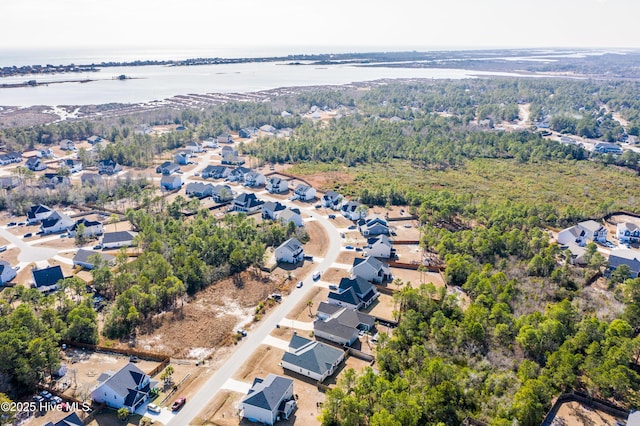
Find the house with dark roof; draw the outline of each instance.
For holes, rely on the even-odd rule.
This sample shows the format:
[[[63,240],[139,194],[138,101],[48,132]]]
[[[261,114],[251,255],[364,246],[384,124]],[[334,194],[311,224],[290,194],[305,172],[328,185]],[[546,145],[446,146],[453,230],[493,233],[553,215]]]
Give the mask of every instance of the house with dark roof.
[[[201,144],[196,141],[189,141],[185,146],[185,150],[189,150],[193,153],[199,153],[203,152],[203,148]]]
[[[341,307],[327,303],[321,302],[318,308],[317,315],[317,319],[314,323],[314,335],[342,345],[351,345],[357,340],[360,333],[372,330],[375,324],[375,319],[373,316],[349,309],[350,308]]]
[[[94,145],[103,141],[103,138],[99,136],[95,135],[93,135],[87,139],[87,141],[89,144]]]
[[[122,170],[122,166],[110,159],[106,160],[102,160],[98,162],[98,170],[99,174],[103,174],[112,175],[117,173]]]
[[[180,175],[163,175],[161,179],[160,184],[161,189],[168,191],[179,189],[182,187],[182,179]]]
[[[233,138],[230,134],[224,133],[222,133],[216,137],[217,144],[226,143],[228,144],[233,143]]]
[[[101,245],[102,245],[103,249],[110,249],[124,247],[128,247],[133,245],[133,240],[136,234],[132,232],[128,231],[119,231],[115,232],[110,232],[103,234]]]
[[[12,267],[8,262],[4,260],[0,260],[0,285],[4,285],[5,283],[9,282],[16,277],[17,273],[16,269]]]
[[[76,173],[82,170],[83,166],[82,161],[73,159],[63,159],[60,163],[60,168],[63,169],[68,169],[71,174]]]
[[[79,267],[91,270],[95,267],[94,261],[94,256],[98,256],[105,262],[110,265],[115,264],[115,257],[111,255],[105,253],[84,249],[79,249],[73,259],[73,264],[74,268]]]
[[[71,186],[71,182],[68,176],[66,176],[56,173],[44,173],[40,179],[46,188],[54,189],[60,186]]]
[[[201,173],[202,178],[211,178],[218,179],[227,178],[230,174],[232,169],[224,166],[220,166],[208,165],[203,170]]]
[[[362,235],[366,237],[378,235],[389,235],[389,228],[385,219],[379,216],[375,215],[358,221],[358,226],[360,231]]]
[[[0,165],[6,165],[14,163],[18,163],[22,161],[22,154],[14,151],[15,152],[10,152],[2,154],[0,154]]]
[[[640,227],[634,223],[626,222],[617,224],[616,234],[619,242],[623,244],[627,244],[640,242]]]
[[[229,185],[216,185],[212,187],[212,192],[211,196],[215,203],[224,203],[230,201],[234,199],[233,192]]]
[[[234,169],[230,172],[228,177],[229,181],[236,182],[243,182],[244,180],[244,176],[252,170],[246,167],[239,166]]]
[[[90,220],[86,218],[82,218],[77,220],[74,225],[70,228],[69,233],[74,238],[82,224],[83,230],[83,236],[88,237],[93,237],[101,235],[104,233],[104,228],[102,223],[98,221]]]
[[[622,149],[618,144],[607,142],[598,142],[594,147],[594,152],[596,152],[604,154],[621,154],[623,153]]]
[[[330,291],[328,297],[328,303],[335,305],[349,308],[354,310],[367,307],[379,297],[379,293],[371,283],[365,279],[360,277],[350,278],[342,278],[336,291]]]
[[[244,186],[249,187],[261,187],[265,185],[266,180],[264,175],[258,172],[252,170],[244,175]]]
[[[273,374],[269,374],[264,380],[259,378],[254,379],[253,385],[247,394],[242,398],[240,406],[241,410],[241,417],[251,422],[260,423],[266,425],[273,425],[277,421],[281,419],[288,419],[296,407],[296,403],[293,392],[293,380],[288,378]]]
[[[287,207],[278,202],[269,201],[264,203],[262,207],[262,218],[265,219],[275,220],[279,218],[281,212],[285,211]]]
[[[348,201],[350,202],[343,203],[340,210],[343,216],[351,220],[356,221],[366,217],[367,213],[367,209],[364,207],[359,207],[363,205],[359,202],[353,201]]]
[[[180,166],[174,162],[166,161],[156,168],[156,173],[160,173],[163,175],[171,175],[179,171],[180,170]]]
[[[213,185],[209,183],[205,184],[201,182],[190,182],[186,187],[185,191],[187,196],[199,198],[203,198],[211,196],[213,191]]]
[[[98,379],[98,385],[92,390],[91,394],[92,400],[100,404],[104,404],[114,409],[127,408],[130,412],[134,412],[148,400],[151,389],[155,387],[157,383],[141,370],[134,363],[129,363],[117,372],[104,372]]]
[[[26,161],[25,165],[29,170],[34,171],[40,171],[44,170],[48,167],[47,166],[40,158],[36,157],[31,157]]]
[[[255,135],[257,134],[258,130],[256,127],[246,127],[248,128],[243,128],[239,130],[239,137],[242,138],[250,138]]]
[[[307,339],[296,334],[292,336],[288,349],[283,355],[281,362],[283,368],[298,374],[300,374],[321,382],[333,374],[344,359],[345,355],[344,351],[320,342]]]
[[[221,164],[230,165],[237,165],[239,166],[245,164],[245,158],[234,155],[227,155],[222,158],[221,163]]]
[[[388,265],[385,264],[373,257],[369,256],[363,258],[355,258],[350,272],[353,279],[359,277],[375,283],[381,283],[385,281],[392,281],[392,275]]]
[[[386,258],[386,259],[395,257],[395,251],[392,240],[386,235],[379,235],[376,237],[372,237],[367,240],[367,245],[364,249],[365,256],[369,256],[381,258]]]
[[[640,276],[640,255],[636,250],[617,248],[611,250],[608,262],[608,268],[613,271],[622,265],[627,265],[630,271],[631,278],[635,278]]]
[[[82,186],[97,186],[103,183],[104,181],[101,175],[93,173],[86,173],[86,172],[80,176]]]
[[[252,213],[260,210],[265,201],[257,199],[256,195],[252,193],[244,193],[237,196],[234,200],[233,206],[233,210],[240,212],[248,213]]]
[[[54,211],[46,206],[44,205],[35,205],[30,207],[29,211],[27,213],[27,222],[30,224],[34,224],[40,222],[50,216]]]
[[[275,258],[276,262],[282,262],[294,264],[300,262],[304,260],[304,253],[302,244],[295,238],[292,238],[287,240],[275,249]]]
[[[62,232],[66,232],[73,227],[75,222],[66,214],[53,211],[49,216],[41,221],[40,231],[45,235],[49,234]]]
[[[71,412],[63,418],[55,423],[51,422],[47,422],[44,426],[84,426],[84,423],[75,412]]]
[[[305,184],[300,184],[295,187],[293,199],[304,201],[311,201],[315,199],[316,194],[316,190],[310,186]]]
[[[334,191],[331,190],[322,195],[321,202],[322,206],[325,207],[330,208],[334,210],[338,210],[340,208],[343,198],[341,195]]]
[[[266,190],[270,193],[276,194],[288,192],[289,188],[288,185],[288,181],[279,177],[270,177],[266,183]]]
[[[58,282],[64,279],[61,267],[58,265],[40,269],[32,269],[32,274],[34,283],[34,287],[39,291],[44,293],[58,290]]]

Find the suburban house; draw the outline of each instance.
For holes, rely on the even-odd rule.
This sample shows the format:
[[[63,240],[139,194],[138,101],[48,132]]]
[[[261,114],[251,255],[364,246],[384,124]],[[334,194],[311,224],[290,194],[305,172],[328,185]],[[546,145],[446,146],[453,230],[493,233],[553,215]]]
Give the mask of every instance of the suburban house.
[[[231,146],[223,146],[220,150],[220,154],[223,158],[227,156],[237,156],[239,153],[237,149]]]
[[[117,372],[106,372],[100,375],[98,379],[98,385],[92,390],[91,394],[92,400],[99,404],[103,403],[110,407],[115,409],[126,408],[131,412],[135,412],[139,407],[145,403],[149,396],[150,391],[157,383],[141,370],[134,363],[129,363]]]
[[[233,143],[233,138],[230,134],[224,133],[222,133],[216,137],[216,140],[218,144],[224,143],[228,143],[229,144]]]
[[[596,152],[606,154],[622,154],[622,150],[620,146],[614,143],[606,142],[597,142],[594,148],[595,153]]]
[[[364,237],[379,235],[389,235],[389,230],[386,219],[376,215],[365,219],[359,219],[358,226],[361,233]]]
[[[636,251],[629,249],[625,249],[617,248],[611,250],[608,263],[609,261],[608,267],[613,270],[617,269],[620,265],[626,265],[630,268],[631,278],[636,278],[640,276],[640,254]]]
[[[95,135],[93,135],[87,139],[87,142],[92,145],[94,145],[98,143],[103,141],[103,138],[99,136]]]
[[[296,186],[294,191],[294,195],[293,199],[304,201],[311,201],[315,199],[316,194],[316,190],[308,185],[304,184],[300,184]]]
[[[40,171],[44,170],[48,167],[47,166],[40,158],[36,157],[31,157],[26,161],[25,165],[29,170],[34,171]]]
[[[61,267],[57,265],[41,269],[32,269],[32,274],[35,288],[39,291],[44,293],[58,290],[58,282],[64,279]]]
[[[55,211],[50,215],[41,221],[40,231],[44,234],[49,234],[53,233],[66,232],[73,227],[75,222],[68,215]]]
[[[340,209],[343,216],[351,220],[356,221],[366,217],[367,213],[367,207],[359,207],[363,205],[355,201],[348,201],[350,202],[343,203]]]
[[[211,196],[213,191],[213,184],[206,184],[199,182],[192,182],[187,185],[185,191],[187,196],[201,198],[203,198]]]
[[[287,180],[277,177],[270,177],[267,181],[266,186],[267,192],[275,194],[284,193],[288,192],[289,189]]]
[[[355,258],[350,272],[353,278],[357,278],[358,277],[376,283],[381,283],[387,280],[392,281],[392,275],[388,266],[375,258],[370,256],[363,258]]]
[[[69,233],[74,238],[81,224],[84,227],[83,234],[86,237],[92,237],[102,235],[104,232],[103,224],[101,222],[89,220],[85,218],[80,218],[82,219],[77,220],[74,225],[70,228]]]
[[[242,165],[246,162],[244,158],[234,155],[227,155],[222,158],[221,163],[221,164],[232,165]]]
[[[599,223],[593,220],[589,220],[578,223],[578,227],[584,231],[586,239],[591,241],[604,243],[607,239],[608,233],[607,229]]]
[[[275,256],[276,262],[283,262],[293,264],[300,262],[304,260],[304,253],[302,245],[296,238],[292,238],[285,241],[280,246],[275,249]]]
[[[386,235],[378,235],[377,237],[369,238],[367,241],[367,245],[365,248],[365,255],[374,257],[390,259],[395,257],[395,250],[393,247],[393,243],[390,238]]]
[[[253,127],[248,127],[239,130],[239,137],[242,138],[250,138],[256,134],[257,134],[258,130],[257,128]]]
[[[323,302],[321,302],[317,312],[317,319],[314,323],[314,335],[342,345],[351,345],[357,340],[360,333],[372,330],[375,324],[375,319],[373,316],[349,309]]]
[[[293,136],[294,132],[295,131],[291,128],[282,128],[277,130],[276,137],[280,138],[289,137]]]
[[[270,125],[264,125],[260,127],[259,130],[265,133],[272,134],[273,134],[276,132],[276,128]]]
[[[177,175],[163,175],[160,182],[160,187],[165,190],[170,191],[181,188],[182,184],[182,180],[181,176]]]
[[[241,417],[251,422],[260,423],[266,425],[274,425],[276,421],[283,419],[287,420],[296,407],[296,403],[293,392],[293,380],[288,378],[273,374],[269,374],[264,380],[259,378],[254,379],[253,385],[247,394],[241,399]]]
[[[279,218],[280,222],[285,226],[290,222],[294,223],[297,228],[303,226],[303,220],[299,209],[295,208],[290,208],[285,210],[280,213]]]
[[[586,234],[584,230],[578,226],[574,225],[559,232],[557,237],[557,241],[559,245],[563,246],[567,246],[573,244],[582,247],[586,245]]]
[[[53,189],[61,185],[66,186],[71,186],[71,182],[68,176],[61,175],[57,173],[44,173],[41,177],[41,181],[45,187]]]
[[[295,373],[309,377],[320,382],[324,381],[327,377],[331,376],[343,360],[345,356],[344,351],[322,343],[304,338],[298,335],[293,335],[289,344],[288,351],[284,353],[281,362],[282,367]]]
[[[174,155],[174,162],[178,164],[179,165],[185,165],[189,164],[190,152],[184,151],[180,151]]]
[[[196,141],[190,141],[185,145],[185,149],[190,151],[193,153],[199,153],[203,152],[203,148],[201,144]]]
[[[259,210],[264,203],[262,200],[258,200],[254,193],[250,193],[248,194],[244,193],[237,196],[234,200],[233,210],[240,212],[249,213],[255,212]]]
[[[86,173],[86,172],[80,176],[82,186],[95,186],[99,185],[103,183],[103,178],[99,174],[91,173]]]
[[[76,149],[74,142],[68,139],[67,139],[60,141],[60,149],[62,150],[66,150],[75,151]]]
[[[587,265],[588,263],[586,253],[587,255],[587,251],[584,246],[580,246],[574,243],[568,243],[570,244],[563,245],[562,248],[571,252],[571,258],[569,259],[569,263],[575,265]]]
[[[132,245],[134,238],[136,234],[130,231],[117,231],[103,234],[102,240],[101,244],[103,249],[110,249],[124,247],[128,247]]]
[[[618,223],[616,232],[618,241],[624,244],[635,243],[640,242],[640,227],[633,223],[626,222],[624,223]]]
[[[111,255],[105,253],[89,250],[83,249],[79,249],[73,259],[73,264],[74,268],[79,267],[91,270],[95,267],[94,260],[93,256],[98,256],[105,262],[110,265],[115,264],[115,257]]]
[[[177,164],[173,162],[166,161],[156,168],[156,173],[160,173],[163,175],[170,175],[180,171],[180,166]]]
[[[54,211],[46,206],[42,205],[38,205],[36,206],[31,206],[29,211],[27,213],[27,223],[34,224],[40,222],[50,216]]]
[[[78,160],[70,159],[63,159],[60,164],[60,168],[63,169],[68,169],[71,174],[76,173],[82,170],[83,166],[82,161]]]
[[[5,153],[0,155],[0,165],[6,165],[14,163],[18,163],[22,161],[22,154],[18,152],[14,151],[13,152]]]
[[[231,172],[231,168],[223,166],[217,166],[209,165],[205,167],[201,173],[202,178],[212,178],[216,179],[227,178]]]
[[[202,147],[205,148],[217,148],[218,146],[216,139],[212,137],[209,137],[202,142]]]
[[[2,176],[4,177],[0,177],[0,188],[3,189],[12,189],[16,187],[20,184],[20,180],[21,179],[16,176]]]
[[[75,412],[71,412],[71,413],[55,423],[51,422],[47,422],[44,426],[84,426],[84,423]]]
[[[244,175],[244,185],[247,187],[260,187],[264,186],[266,181],[264,175],[255,171],[250,171]]]
[[[321,203],[323,207],[331,208],[335,210],[339,209],[343,199],[341,195],[334,191],[329,190],[322,196]]]
[[[102,160],[98,162],[98,168],[99,174],[103,174],[112,175],[119,172],[123,169],[119,164],[112,160]]]
[[[211,196],[213,200],[217,203],[221,203],[226,202],[233,200],[233,192],[230,186],[226,185],[217,185],[212,188],[212,192]]]
[[[231,171],[228,177],[229,181],[236,182],[243,182],[244,180],[244,176],[252,170],[248,168],[240,166],[241,167],[237,167]]]
[[[269,201],[264,203],[262,207],[262,219],[268,219],[275,220],[279,218],[281,212],[285,211],[287,207],[278,202]]]
[[[342,278],[339,284],[337,291],[330,291],[328,297],[328,303],[339,306],[345,307],[354,310],[368,307],[374,301],[379,297],[379,293],[373,285],[368,281],[359,277],[353,278]]]
[[[17,272],[8,262],[4,260],[0,260],[0,285],[3,285],[15,278],[17,274]]]

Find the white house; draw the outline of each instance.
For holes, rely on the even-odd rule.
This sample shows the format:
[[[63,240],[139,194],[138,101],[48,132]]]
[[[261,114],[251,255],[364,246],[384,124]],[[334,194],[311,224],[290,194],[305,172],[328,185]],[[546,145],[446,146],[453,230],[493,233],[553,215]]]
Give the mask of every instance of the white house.
[[[293,380],[273,374],[270,374],[263,380],[259,378],[254,379],[253,384],[247,395],[242,398],[240,406],[241,408],[241,416],[251,422],[260,423],[266,425],[272,425],[281,418],[287,420],[296,407],[296,403],[293,393]]]
[[[170,191],[181,188],[182,184],[182,179],[180,175],[163,175],[160,182],[160,187],[165,190]]]
[[[18,272],[13,268],[11,266],[8,262],[4,260],[0,260],[0,284],[3,285],[15,278]]]
[[[124,247],[128,247],[133,244],[133,240],[136,234],[132,232],[128,231],[117,231],[103,234],[102,240],[101,244],[103,249],[110,249]]]
[[[323,302],[318,306],[317,319],[314,323],[314,335],[342,345],[351,345],[356,341],[361,330],[365,332],[372,330],[375,324],[375,318],[371,316],[357,311]]]
[[[276,194],[288,192],[289,189],[287,180],[277,177],[270,177],[267,181],[266,186],[267,192]]]
[[[252,170],[246,167],[239,166],[232,170],[231,171],[228,176],[229,181],[236,182],[244,182],[244,176]]]
[[[76,149],[74,142],[68,139],[67,139],[60,141],[60,149],[63,150],[71,150],[75,151]]]
[[[230,174],[232,170],[231,168],[223,166],[219,166],[207,165],[203,170],[201,174],[202,178],[212,178],[216,179],[227,178]]]
[[[61,169],[68,169],[71,174],[76,173],[82,170],[83,166],[82,161],[78,160],[70,159],[63,159],[60,165]]]
[[[366,256],[369,256],[388,259],[395,255],[395,251],[393,248],[393,243],[388,236],[384,235],[380,235],[373,238],[369,238],[367,241],[368,244],[365,248],[364,252]]]
[[[290,208],[281,212],[278,219],[280,220],[282,224],[286,226],[289,222],[293,222],[297,228],[303,226],[303,220],[299,209]]]
[[[640,227],[633,223],[627,222],[625,223],[618,223],[616,231],[618,241],[624,244],[635,243],[640,242]]]
[[[375,258],[370,256],[363,258],[355,258],[350,272],[353,278],[359,277],[372,282],[381,283],[387,280],[392,280],[392,275],[388,266]]]
[[[339,209],[343,199],[341,195],[334,191],[329,190],[323,195],[321,201],[323,207],[331,208],[335,210]]]
[[[50,216],[54,211],[46,206],[44,205],[35,205],[30,207],[30,209],[27,213],[27,222],[30,224],[34,224],[40,222]]]
[[[295,199],[303,201],[311,201],[315,199],[316,194],[316,190],[308,185],[304,184],[300,184],[294,190],[295,196],[294,194]]]
[[[368,209],[363,205],[355,201],[348,201],[350,202],[343,203],[340,209],[343,216],[351,220],[356,221],[366,217],[368,213]]]
[[[37,290],[44,293],[58,290],[58,282],[64,278],[60,265],[56,265],[40,269],[32,269],[32,273],[34,285]]]
[[[262,219],[268,219],[275,220],[279,218],[281,212],[282,213],[287,207],[278,202],[269,201],[264,203],[262,207]]]
[[[366,308],[379,297],[379,293],[374,285],[365,279],[360,277],[353,278],[342,278],[336,291],[330,291],[328,297],[328,303],[349,308],[354,310],[362,308]]]
[[[559,232],[557,238],[558,244],[565,246],[572,244],[582,247],[586,245],[586,234],[584,230],[576,225],[575,225]]]
[[[106,372],[100,375],[98,379],[98,385],[92,390],[91,394],[92,400],[99,404],[103,403],[114,409],[127,408],[130,412],[134,412],[147,401],[150,391],[157,383],[141,370],[134,363],[130,363],[116,372]]]
[[[224,133],[222,133],[216,137],[216,142],[219,144],[223,143],[227,143],[228,144],[233,143],[233,138],[230,134]]]
[[[25,165],[29,170],[34,171],[40,171],[44,170],[48,167],[47,166],[40,158],[36,157],[31,157],[26,161]]]
[[[220,156],[223,158],[229,156],[238,156],[239,154],[238,150],[235,148],[231,146],[223,146],[220,150]]]
[[[185,146],[185,150],[189,150],[193,153],[199,153],[203,152],[203,149],[201,144],[196,141],[189,141]]]
[[[174,162],[178,164],[179,165],[187,165],[192,152],[184,150],[176,153],[174,157]]]
[[[304,257],[304,253],[302,245],[296,238],[291,238],[280,245],[275,251],[275,256],[276,262],[282,262],[294,264],[303,261]]]
[[[65,232],[72,228],[75,222],[68,216],[65,214],[54,211],[51,215],[41,221],[40,231],[44,234],[48,234],[61,232]]]
[[[97,256],[110,265],[115,263],[115,257],[111,255],[105,253],[89,250],[83,249],[79,249],[73,259],[73,267],[80,267],[88,269],[92,269],[95,267],[94,263],[93,256]]]
[[[190,182],[186,187],[185,191],[187,196],[200,198],[204,198],[212,195],[213,191],[213,185],[209,183],[205,184],[201,182]]]
[[[244,193],[239,195],[234,199],[233,210],[240,212],[248,213],[252,213],[260,210],[265,201],[260,200],[252,193]]]
[[[92,237],[102,235],[104,232],[104,228],[102,223],[98,221],[94,221],[83,218],[76,221],[69,231],[69,234],[73,237],[75,237],[79,226],[82,225],[84,226],[83,235],[87,237]]]
[[[611,250],[608,262],[609,262],[609,268],[616,270],[619,266],[624,265],[628,266],[631,274],[631,278],[635,278],[640,276],[640,254],[634,250],[628,249],[622,249],[619,248]]]
[[[230,186],[226,185],[217,185],[212,188],[211,198],[217,203],[221,203],[233,200],[233,192]]]
[[[365,219],[360,219],[359,224],[358,222],[359,229],[363,236],[387,235],[389,234],[389,230],[386,219],[376,215]]]
[[[604,243],[607,240],[608,232],[606,228],[597,222],[593,220],[586,221],[580,222],[577,226],[585,232],[585,238],[592,241]]]
[[[293,335],[289,344],[288,350],[283,355],[281,362],[282,367],[295,373],[300,374],[321,382],[334,373],[345,357],[344,351],[325,344],[307,339],[298,335]]]
[[[98,168],[99,174],[104,174],[111,175],[119,172],[123,169],[119,164],[112,160],[102,160],[98,162]]]
[[[247,187],[261,187],[265,185],[265,176],[262,174],[255,171],[250,171],[244,175],[244,185]]]

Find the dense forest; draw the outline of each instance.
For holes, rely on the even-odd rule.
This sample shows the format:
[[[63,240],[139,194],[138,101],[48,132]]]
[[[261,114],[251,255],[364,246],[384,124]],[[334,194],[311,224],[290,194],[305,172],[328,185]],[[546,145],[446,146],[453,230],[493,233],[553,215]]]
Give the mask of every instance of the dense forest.
[[[322,415],[323,424],[367,425],[458,424],[468,416],[496,425],[538,425],[557,394],[576,389],[630,408],[638,404],[640,341],[640,279],[632,280],[624,269],[612,274],[604,291],[595,291],[592,282],[604,269],[605,259],[589,245],[587,267],[571,266],[568,255],[549,239],[548,229],[570,225],[586,218],[598,218],[617,210],[640,211],[638,155],[630,150],[619,156],[595,154],[577,145],[560,143],[543,137],[529,125],[547,120],[552,131],[616,142],[640,133],[640,87],[636,82],[545,79],[474,79],[383,84],[361,90],[351,87],[306,92],[261,103],[228,103],[207,110],[153,113],[109,121],[77,122],[0,130],[0,142],[16,150],[99,134],[111,141],[98,155],[135,168],[151,165],[158,154],[182,146],[186,141],[265,124],[295,129],[292,138],[263,138],[241,145],[242,152],[269,163],[293,163],[289,171],[299,176],[317,174],[325,178],[324,190],[331,189],[369,205],[404,205],[419,218],[422,247],[432,260],[445,265],[446,290],[427,284],[395,282],[399,327],[379,341],[375,370],[347,371],[336,387],[329,391]],[[169,204],[149,192],[145,181],[128,179],[106,187],[64,192],[31,186],[30,191],[0,193],[3,206],[21,213],[32,201],[105,203],[125,198],[141,207],[125,213],[137,233],[137,259],[128,263],[124,251],[117,257],[115,269],[101,263],[93,272],[94,287],[111,304],[102,330],[98,330],[96,315],[82,282],[64,283],[69,291],[46,297],[20,286],[2,291],[0,327],[0,373],[26,390],[57,367],[56,343],[61,337],[93,343],[102,335],[111,338],[128,338],[150,323],[151,318],[221,278],[260,265],[266,249],[293,235],[305,239],[294,227],[267,222],[258,223],[243,215],[231,215],[219,220],[182,197]],[[182,124],[187,130],[156,137],[136,133],[140,124]],[[314,104],[333,112],[333,118],[321,122],[302,118]],[[526,119],[528,124],[513,132],[500,126]],[[75,293],[81,302],[75,305],[68,296]],[[294,115],[283,118],[283,109]]]

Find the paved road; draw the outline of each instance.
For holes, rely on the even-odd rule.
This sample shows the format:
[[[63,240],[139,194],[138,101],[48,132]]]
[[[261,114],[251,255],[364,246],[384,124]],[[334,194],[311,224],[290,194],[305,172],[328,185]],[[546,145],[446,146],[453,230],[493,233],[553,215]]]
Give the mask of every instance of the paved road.
[[[250,331],[247,336],[237,348],[235,352],[199,390],[172,419],[168,421],[167,426],[180,426],[190,424],[222,388],[225,382],[233,376],[242,365],[246,363],[252,354],[278,324],[298,303],[306,298],[313,285],[312,279],[307,277],[302,288],[295,288],[290,295],[283,299],[279,306],[261,321],[258,327]],[[315,270],[326,271],[336,259],[340,251],[341,243],[341,238],[338,231],[329,220],[311,209],[304,209],[324,227],[328,235],[329,243],[327,252],[323,260],[319,262]]]
[[[20,250],[20,254],[18,256],[18,261],[27,263],[48,260],[59,253],[56,249],[41,247],[32,247],[32,244],[43,242],[39,239],[32,240],[28,243],[24,241],[24,238],[15,235],[10,232],[4,227],[0,227],[0,235]],[[59,236],[55,237],[59,239]]]

